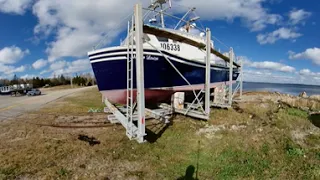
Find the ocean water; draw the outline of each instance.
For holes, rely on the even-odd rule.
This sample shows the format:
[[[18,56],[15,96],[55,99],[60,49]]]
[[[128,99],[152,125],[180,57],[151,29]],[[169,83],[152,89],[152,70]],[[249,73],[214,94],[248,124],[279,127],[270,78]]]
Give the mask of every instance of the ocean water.
[[[243,90],[246,91],[262,91],[277,92],[294,95],[296,96],[300,94],[302,92],[306,92],[308,96],[313,95],[320,95],[320,86],[311,85],[291,84],[284,84],[268,83],[264,83],[248,82],[244,82],[243,85]]]

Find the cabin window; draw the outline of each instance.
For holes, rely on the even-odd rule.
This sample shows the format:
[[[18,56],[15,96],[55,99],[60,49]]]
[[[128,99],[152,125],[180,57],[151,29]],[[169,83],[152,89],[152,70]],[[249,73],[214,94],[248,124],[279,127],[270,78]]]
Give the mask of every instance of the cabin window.
[[[168,42],[169,39],[164,37],[157,37],[158,41],[161,42]]]

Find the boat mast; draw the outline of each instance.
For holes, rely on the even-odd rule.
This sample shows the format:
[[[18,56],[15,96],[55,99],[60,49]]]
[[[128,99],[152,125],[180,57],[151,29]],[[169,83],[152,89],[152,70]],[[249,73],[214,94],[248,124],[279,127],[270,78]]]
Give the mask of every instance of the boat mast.
[[[162,28],[165,28],[164,16],[163,11],[163,7],[161,3],[160,6],[161,10],[160,10],[161,24]]]
[[[191,8],[188,10],[189,11],[185,13],[185,14],[180,20],[177,24],[174,29],[176,30],[180,24],[186,17],[189,13],[194,11],[196,8]]]
[[[151,5],[148,7],[154,10],[158,8],[160,8],[159,15],[160,15],[160,19],[161,27],[164,28],[165,28],[164,12],[169,8],[164,9],[164,8],[163,4],[167,4],[165,3],[169,2],[169,6],[171,9],[171,0],[151,0]]]

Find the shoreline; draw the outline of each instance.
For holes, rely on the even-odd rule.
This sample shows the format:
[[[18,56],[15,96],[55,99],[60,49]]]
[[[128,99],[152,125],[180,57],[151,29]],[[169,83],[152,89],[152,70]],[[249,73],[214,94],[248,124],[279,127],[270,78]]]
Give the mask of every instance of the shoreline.
[[[243,94],[242,99],[239,101],[244,102],[257,102],[255,101],[262,102],[266,102],[270,101],[277,104],[282,103],[283,103],[292,108],[296,108],[305,111],[309,113],[319,113],[320,111],[320,95],[316,95],[308,96],[306,94],[302,93],[300,95],[296,96],[289,94],[280,93],[275,91],[276,92],[264,91],[244,91]],[[237,98],[239,94],[238,92],[237,96]]]

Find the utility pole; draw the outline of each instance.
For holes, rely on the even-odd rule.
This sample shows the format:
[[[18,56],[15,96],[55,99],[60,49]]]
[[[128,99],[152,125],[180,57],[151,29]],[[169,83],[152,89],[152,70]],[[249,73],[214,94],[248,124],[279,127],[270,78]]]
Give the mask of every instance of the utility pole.
[[[72,89],[73,87],[73,74],[71,73],[66,73],[69,77],[70,75],[70,85]]]
[[[71,75],[71,81],[70,79],[71,87],[72,89],[73,87],[73,77]]]

